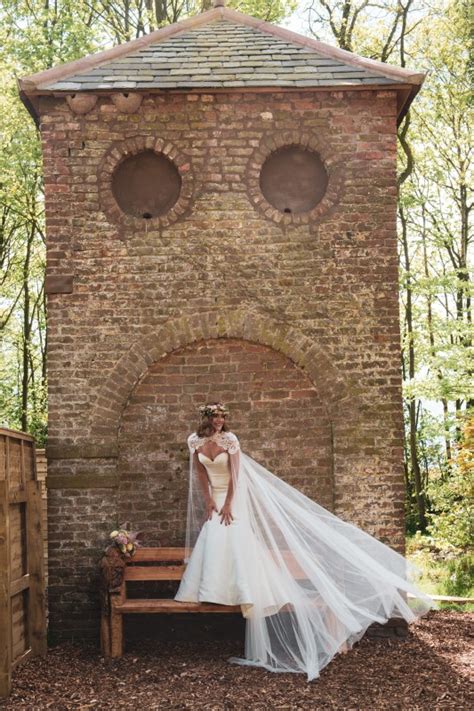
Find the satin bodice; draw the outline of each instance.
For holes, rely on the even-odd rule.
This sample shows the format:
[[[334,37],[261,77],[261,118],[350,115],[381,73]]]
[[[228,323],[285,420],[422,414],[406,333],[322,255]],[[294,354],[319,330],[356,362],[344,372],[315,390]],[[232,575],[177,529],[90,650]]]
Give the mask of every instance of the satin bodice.
[[[201,452],[198,452],[199,461],[205,466],[211,486],[214,495],[222,494],[226,494],[230,477],[229,454],[227,451],[219,453],[214,460],[211,459]]]

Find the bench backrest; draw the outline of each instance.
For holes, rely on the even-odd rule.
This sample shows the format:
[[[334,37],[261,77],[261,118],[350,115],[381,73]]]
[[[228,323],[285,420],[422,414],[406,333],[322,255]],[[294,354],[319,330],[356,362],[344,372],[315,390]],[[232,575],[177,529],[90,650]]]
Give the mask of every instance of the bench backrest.
[[[127,561],[124,573],[124,581],[170,581],[180,580],[185,570],[184,560],[185,556],[185,548],[146,547],[137,549],[135,555]],[[150,563],[160,563],[160,565],[150,565]]]
[[[138,549],[133,557],[127,560],[124,575],[124,581],[172,581],[181,580],[185,567],[184,563],[185,553],[185,548],[168,547],[144,547]],[[292,555],[291,551],[280,551],[296,579],[306,579],[305,575]],[[158,562],[160,565],[151,565]]]

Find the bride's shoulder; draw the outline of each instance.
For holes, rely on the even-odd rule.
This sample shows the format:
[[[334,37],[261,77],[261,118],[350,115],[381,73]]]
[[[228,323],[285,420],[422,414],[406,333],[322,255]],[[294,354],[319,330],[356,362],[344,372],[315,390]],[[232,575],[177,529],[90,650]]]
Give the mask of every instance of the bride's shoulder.
[[[195,431],[188,436],[187,441],[188,447],[194,452],[196,448],[198,445],[200,439]]]
[[[234,433],[230,431],[222,432],[222,437],[226,445],[228,450],[231,454],[237,452],[240,448],[240,444],[238,438]]]

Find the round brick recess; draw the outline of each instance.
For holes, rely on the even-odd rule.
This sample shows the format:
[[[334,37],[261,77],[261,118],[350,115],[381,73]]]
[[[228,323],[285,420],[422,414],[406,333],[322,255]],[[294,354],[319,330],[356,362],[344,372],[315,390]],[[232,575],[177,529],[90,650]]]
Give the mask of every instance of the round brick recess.
[[[308,224],[319,221],[329,213],[339,201],[344,181],[344,172],[342,163],[337,159],[337,155],[328,143],[320,141],[318,137],[308,132],[301,132],[296,130],[276,133],[263,138],[249,159],[246,170],[247,176],[247,191],[251,204],[268,219],[282,225],[297,225]],[[310,210],[303,212],[285,212],[278,209],[268,201],[262,191],[261,184],[262,169],[270,157],[278,152],[292,146],[317,154],[321,161],[328,178],[327,187],[321,200]]]
[[[151,136],[136,136],[110,146],[98,169],[98,182],[101,207],[111,222],[134,231],[143,231],[145,226],[155,229],[161,227],[166,227],[182,219],[189,209],[193,199],[194,191],[194,178],[189,157],[184,155],[173,143],[165,139]],[[114,174],[124,161],[143,153],[154,153],[167,159],[173,164],[177,171],[181,182],[179,195],[175,203],[165,213],[154,216],[138,216],[126,213],[119,205],[113,191]]]

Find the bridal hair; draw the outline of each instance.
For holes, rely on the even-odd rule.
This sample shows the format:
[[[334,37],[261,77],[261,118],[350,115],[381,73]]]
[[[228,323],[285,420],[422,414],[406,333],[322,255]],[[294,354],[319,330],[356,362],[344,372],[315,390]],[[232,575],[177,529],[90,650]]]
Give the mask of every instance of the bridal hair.
[[[197,430],[197,434],[199,437],[212,435],[214,430],[212,423],[212,418],[218,414],[222,414],[225,418],[229,413],[228,408],[222,403],[218,402],[214,402],[198,407],[201,415],[201,421]],[[221,431],[230,431],[225,421],[224,421]]]

